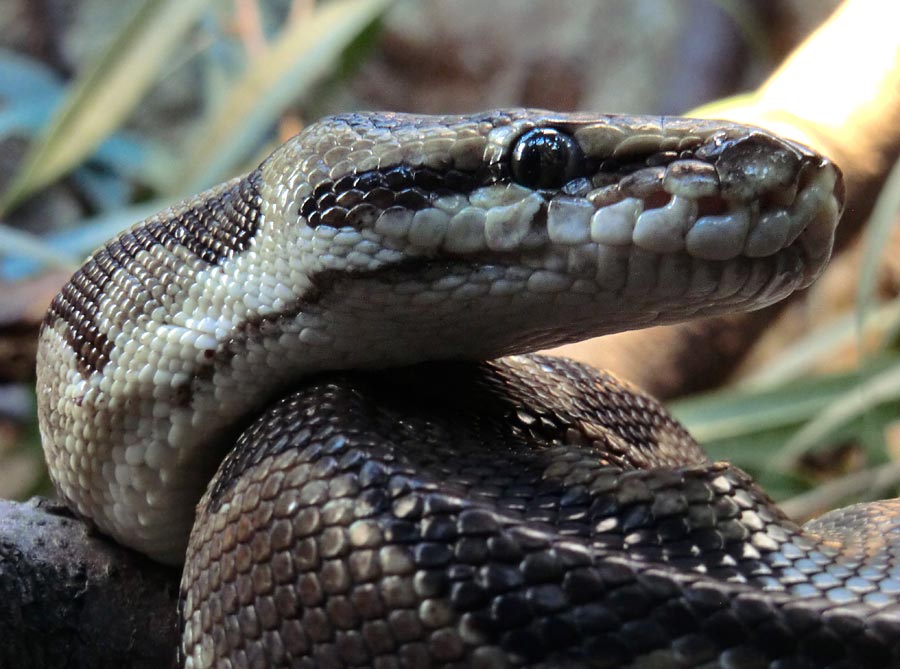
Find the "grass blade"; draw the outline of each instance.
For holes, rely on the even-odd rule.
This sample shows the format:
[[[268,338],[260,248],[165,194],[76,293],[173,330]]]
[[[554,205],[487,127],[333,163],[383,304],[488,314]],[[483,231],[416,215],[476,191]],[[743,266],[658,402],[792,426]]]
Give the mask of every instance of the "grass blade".
[[[804,520],[821,513],[823,509],[834,508],[849,498],[866,497],[870,499],[881,495],[900,484],[900,464],[891,462],[847,475],[819,486],[809,491],[781,502],[781,509],[794,519]]]
[[[861,324],[871,311],[875,297],[877,272],[884,249],[889,247],[889,239],[900,212],[900,161],[896,161],[879,196],[867,225],[865,235],[865,244],[860,264],[861,268],[857,293],[857,317]]]
[[[772,360],[764,367],[737,382],[736,387],[743,390],[771,388],[803,377],[834,355],[863,341],[884,342],[900,323],[900,299],[896,299],[868,312],[860,330],[858,317],[853,314],[845,314],[826,324],[820,326],[789,344]]]
[[[763,388],[720,390],[670,403],[669,408],[675,417],[702,443],[748,437],[769,430],[792,427],[804,423],[854,386],[858,380],[858,375],[853,373],[813,379],[802,379],[774,388]]]
[[[184,170],[173,183],[172,192],[199,190],[230,175],[237,164],[250,153],[259,139],[289,103],[305,92],[334,66],[346,47],[390,5],[393,0],[334,0],[318,7],[309,19],[296,21],[283,30],[265,53],[253,61],[224,97],[198,137]]]
[[[851,388],[826,406],[789,440],[771,465],[773,469],[782,469],[790,467],[798,457],[818,445],[828,443],[828,436],[839,428],[868,411],[884,403],[900,399],[900,363],[895,362],[882,371],[874,373],[860,382],[858,386]]]
[[[136,13],[92,66],[74,82],[40,140],[33,144],[22,168],[0,200],[0,213],[7,211],[28,196],[74,167],[95,149],[101,141],[125,119],[155,80],[160,70],[209,0],[145,0]]]

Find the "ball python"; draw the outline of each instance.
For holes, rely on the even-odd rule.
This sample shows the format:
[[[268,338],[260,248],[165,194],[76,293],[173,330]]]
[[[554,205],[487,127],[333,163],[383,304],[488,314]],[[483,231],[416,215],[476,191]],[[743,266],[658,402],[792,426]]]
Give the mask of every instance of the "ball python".
[[[184,565],[180,608],[183,667],[204,667],[820,667],[900,666],[900,562],[894,504],[886,502],[834,512],[803,529],[789,520],[743,472],[710,459],[657,402],[624,382],[576,363],[530,353],[545,347],[601,334],[768,305],[813,282],[828,260],[843,199],[840,171],[828,158],[757,128],[718,121],[511,109],[462,116],[356,113],[330,117],[307,127],[252,171],[146,219],[96,250],[52,302],[41,330],[37,367],[38,418],[49,471],[60,498],[104,534],[160,562]]]

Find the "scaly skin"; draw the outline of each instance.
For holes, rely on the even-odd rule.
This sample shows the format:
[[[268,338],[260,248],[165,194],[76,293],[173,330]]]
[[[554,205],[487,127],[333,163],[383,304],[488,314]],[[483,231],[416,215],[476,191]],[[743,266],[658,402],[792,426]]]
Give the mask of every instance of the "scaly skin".
[[[182,656],[186,668],[215,667],[596,667],[738,669],[891,669],[900,663],[900,499],[838,510],[800,529],[742,471],[725,463],[712,463],[690,437],[653,399],[597,370],[558,358],[523,355],[483,363],[445,362],[381,371],[318,375],[272,406],[244,433],[216,475],[198,509],[182,581]]]
[[[195,504],[237,426],[299,377],[326,370],[376,368],[440,359],[487,359],[629,328],[764,306],[813,281],[827,260],[841,204],[839,172],[823,157],[754,128],[713,121],[501,110],[476,115],[435,117],[395,114],[353,114],[322,120],[285,144],[251,174],[213,189],[146,220],[95,252],[54,301],[42,330],[38,358],[38,396],[42,438],[52,478],[65,501],[118,541],[167,563],[182,562]]]

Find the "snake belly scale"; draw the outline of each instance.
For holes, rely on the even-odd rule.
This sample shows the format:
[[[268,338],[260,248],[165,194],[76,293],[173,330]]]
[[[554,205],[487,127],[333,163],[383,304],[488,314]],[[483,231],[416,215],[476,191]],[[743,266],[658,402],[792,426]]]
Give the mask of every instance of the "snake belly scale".
[[[186,667],[403,666],[611,666],[732,667],[897,666],[899,564],[887,536],[895,532],[891,502],[838,512],[803,530],[792,523],[738,469],[712,462],[652,399],[616,380],[572,363],[522,353],[603,333],[764,306],[814,281],[828,259],[842,200],[840,173],[825,157],[759,129],[717,121],[500,110],[465,117],[361,113],[325,118],[282,146],[255,170],[141,222],[94,253],[49,307],[37,357],[39,413],[46,457],[60,497],[109,536],[160,561],[186,564],[182,584],[183,662]],[[227,456],[238,432],[269,405]]]

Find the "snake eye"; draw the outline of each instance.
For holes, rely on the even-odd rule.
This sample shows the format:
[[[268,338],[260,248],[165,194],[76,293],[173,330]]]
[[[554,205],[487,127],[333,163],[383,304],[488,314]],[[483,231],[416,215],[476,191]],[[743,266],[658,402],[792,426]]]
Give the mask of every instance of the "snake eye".
[[[516,182],[529,188],[542,189],[560,188],[571,179],[579,175],[582,169],[583,154],[577,143],[571,136],[552,128],[536,128],[525,133],[518,140],[512,152],[511,161],[512,175]]]

